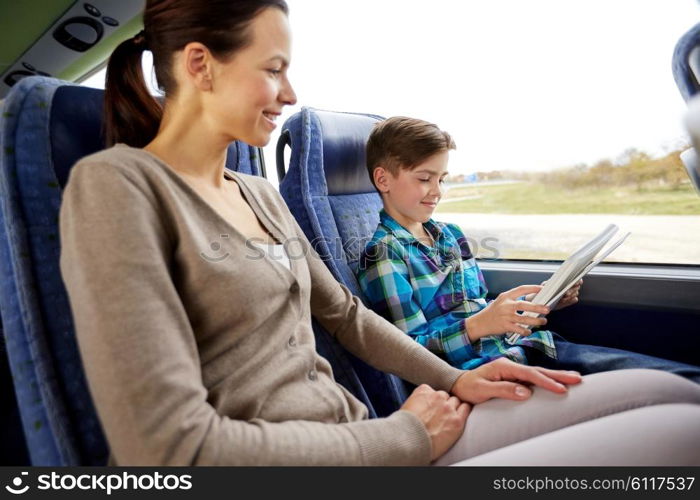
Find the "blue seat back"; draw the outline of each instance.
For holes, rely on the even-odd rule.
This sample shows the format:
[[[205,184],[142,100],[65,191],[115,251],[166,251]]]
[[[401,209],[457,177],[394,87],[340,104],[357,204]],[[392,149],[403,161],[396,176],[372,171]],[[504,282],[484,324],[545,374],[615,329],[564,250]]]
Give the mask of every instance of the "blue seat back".
[[[376,229],[382,204],[381,199],[370,181],[365,164],[365,145],[371,129],[381,117],[374,115],[324,111],[306,107],[285,121],[278,144],[277,165],[280,176],[280,192],[305,234],[337,280],[344,284],[355,295],[363,297],[355,275],[361,251]],[[368,406],[371,416],[385,416],[396,410],[406,398],[405,386],[397,377],[379,372],[345,351],[320,326],[315,324],[318,349],[331,363],[337,380]],[[289,170],[285,172],[284,150],[287,144],[291,147]]]
[[[58,220],[62,192],[73,164],[81,158],[104,148],[102,136],[102,108],[103,92],[44,77],[28,77],[15,85],[5,100],[0,125],[0,308],[9,363],[31,464],[49,466],[106,464],[108,448],[89,393],[79,354],[66,292],[60,274]],[[261,174],[256,150],[242,143],[233,143],[229,150],[227,167],[252,174]]]
[[[692,28],[684,35],[680,38],[675,47],[672,62],[673,75],[676,83],[684,99],[687,101],[700,90],[700,22]]]

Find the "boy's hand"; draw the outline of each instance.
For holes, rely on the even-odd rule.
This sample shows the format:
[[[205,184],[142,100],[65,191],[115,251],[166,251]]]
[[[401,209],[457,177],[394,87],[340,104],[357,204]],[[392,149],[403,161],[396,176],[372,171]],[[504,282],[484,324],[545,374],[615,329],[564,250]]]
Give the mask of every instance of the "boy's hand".
[[[578,298],[582,284],[583,284],[583,280],[579,280],[576,284],[571,287],[562,297],[554,308],[553,310],[559,310],[574,304],[578,302]],[[533,293],[525,296],[525,301],[532,301],[537,294]],[[548,281],[544,281],[542,284],[543,286]]]
[[[418,417],[425,427],[430,437],[432,450],[431,455],[431,461],[440,457],[450,448],[463,433],[467,417],[471,410],[471,406],[450,395],[443,391],[436,391],[427,385],[423,384],[416,388],[402,406],[401,409],[412,413]]]
[[[554,308],[554,310],[558,310],[573,305],[577,303],[581,287],[583,283],[583,280],[579,280],[576,284],[571,287],[562,297]]]
[[[578,372],[546,369],[541,367],[528,366],[519,364],[505,358],[500,358],[480,366],[473,370],[467,371],[459,377],[450,391],[461,400],[473,404],[478,404],[493,398],[500,398],[514,400],[526,400],[531,396],[532,390],[526,385],[535,385],[556,393],[564,393],[568,390],[566,386],[580,383],[582,379]]]
[[[466,321],[468,338],[473,342],[482,337],[513,332],[526,336],[532,334],[531,330],[519,325],[542,326],[548,321],[544,318],[535,318],[518,315],[518,311],[531,311],[545,315],[550,312],[549,308],[543,305],[537,305],[530,302],[517,300],[521,296],[531,293],[536,293],[543,288],[539,285],[523,285],[502,293],[486,307],[478,313],[469,317]]]

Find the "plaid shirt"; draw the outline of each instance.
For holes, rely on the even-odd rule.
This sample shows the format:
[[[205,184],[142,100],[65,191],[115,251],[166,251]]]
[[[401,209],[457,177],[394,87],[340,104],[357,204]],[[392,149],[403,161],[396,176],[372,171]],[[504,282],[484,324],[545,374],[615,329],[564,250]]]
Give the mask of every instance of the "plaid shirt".
[[[489,361],[504,356],[520,363],[528,364],[523,346],[535,348],[556,359],[556,352],[551,331],[538,331],[527,337],[523,337],[514,345],[506,344],[504,334],[484,337],[472,343],[466,335],[466,319],[487,306],[487,288],[482,274],[471,252],[467,239],[457,226],[429,220],[424,226],[435,240],[435,247],[425,246],[382,209],[379,226],[360,257],[358,275],[359,283],[372,308],[431,351],[461,369],[471,369]]]

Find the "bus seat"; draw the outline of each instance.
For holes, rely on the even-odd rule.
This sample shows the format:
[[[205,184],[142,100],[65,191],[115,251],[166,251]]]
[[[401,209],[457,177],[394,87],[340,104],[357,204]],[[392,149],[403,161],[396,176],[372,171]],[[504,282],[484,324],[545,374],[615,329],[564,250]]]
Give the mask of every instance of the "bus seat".
[[[374,124],[383,117],[373,115],[324,111],[305,107],[284,123],[277,146],[277,168],[280,181],[280,192],[307,237],[337,280],[344,284],[354,295],[362,296],[355,274],[362,249],[374,232],[379,221],[379,213],[382,203],[368,176],[365,164],[365,143]],[[406,390],[401,379],[376,370],[344,350],[321,326],[314,322],[318,351],[331,362],[337,380],[368,406],[371,416],[385,416],[396,410],[406,398]],[[284,151],[288,144],[291,149],[289,169],[285,172]]]
[[[1,322],[0,320],[0,406],[3,410],[0,414],[0,440],[3,444],[0,448],[0,466],[24,466],[29,465],[29,459],[27,451],[14,388],[8,362]]]
[[[31,464],[44,466],[101,465],[107,462],[108,448],[89,393],[78,351],[67,295],[60,275],[59,255],[58,217],[62,191],[72,165],[82,157],[104,148],[101,129],[103,91],[84,87],[46,77],[28,77],[16,84],[5,99],[0,125],[0,303],[7,353]],[[229,168],[252,174],[261,174],[257,150],[247,145],[234,143],[230,147],[227,162]]]
[[[697,95],[700,90],[700,22],[680,38],[675,47],[672,62],[673,75],[682,96],[692,109],[688,112],[695,116],[700,108],[697,104],[693,105],[688,102],[694,97],[698,99]],[[700,152],[697,132],[690,133],[694,145],[682,152],[680,156],[688,175],[698,194],[700,194]],[[692,122],[698,122],[696,117]]]
[[[680,38],[675,47],[672,60],[672,68],[675,81],[685,101],[687,101],[700,90],[700,22],[692,28],[684,35]]]

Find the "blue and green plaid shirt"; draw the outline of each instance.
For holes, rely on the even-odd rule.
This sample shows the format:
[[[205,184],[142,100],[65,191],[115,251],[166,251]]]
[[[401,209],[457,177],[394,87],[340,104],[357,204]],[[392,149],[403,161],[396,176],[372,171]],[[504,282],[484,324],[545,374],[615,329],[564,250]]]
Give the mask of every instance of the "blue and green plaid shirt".
[[[431,351],[461,369],[471,369],[489,361],[504,356],[520,363],[527,364],[524,346],[535,348],[556,359],[556,352],[551,331],[538,331],[527,337],[523,337],[514,345],[506,344],[504,335],[487,336],[470,343],[466,331],[466,319],[487,306],[487,288],[482,274],[471,251],[467,240],[459,227],[430,220],[423,225],[436,242],[434,247],[426,246],[382,209],[378,227],[371,240],[367,243],[359,261],[358,278],[360,286],[372,308]]]

